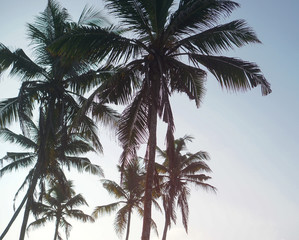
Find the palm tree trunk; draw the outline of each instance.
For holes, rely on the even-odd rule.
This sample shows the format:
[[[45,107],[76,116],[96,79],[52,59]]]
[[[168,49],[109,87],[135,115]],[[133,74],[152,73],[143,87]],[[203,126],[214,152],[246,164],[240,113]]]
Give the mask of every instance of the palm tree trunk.
[[[57,216],[55,228],[54,239],[55,240],[57,239],[58,235],[59,224],[60,220],[60,216]]]
[[[145,188],[144,212],[143,223],[142,238],[140,239],[145,240],[149,240],[150,238],[151,220],[151,214],[152,194],[152,190],[154,171],[155,163],[156,141],[157,119],[157,108],[155,104],[153,104],[150,108],[150,115],[149,138],[148,160],[147,166],[147,170]]]
[[[15,212],[7,226],[0,237],[0,240],[2,240],[5,236],[9,230],[11,226],[19,214],[27,199],[28,195],[28,194],[27,192],[19,206]]]
[[[164,227],[162,240],[166,240],[166,236],[167,236],[168,229],[170,222],[170,216],[166,211],[165,214],[165,223]]]
[[[45,160],[45,153],[46,143],[48,139],[49,133],[49,129],[48,125],[46,130],[45,128],[44,119],[42,112],[42,107],[40,107],[39,127],[40,141],[40,145],[38,151],[38,158],[35,167],[32,179],[30,186],[28,190],[28,198],[25,209],[21,231],[19,240],[24,240],[26,228],[27,226],[30,210],[31,205],[33,200],[33,194],[39,177],[41,172],[42,166]],[[48,116],[47,120],[51,120]]]
[[[32,181],[27,192],[27,196],[28,198],[26,204],[23,220],[21,228],[20,236],[19,240],[24,240],[26,230],[29,216],[31,206],[33,199],[33,195],[35,188],[36,187],[40,171],[41,166],[41,162],[39,160],[35,167],[35,169],[33,175]]]
[[[126,235],[126,240],[130,239],[129,238],[130,227],[131,215],[131,208],[128,214],[127,230]]]

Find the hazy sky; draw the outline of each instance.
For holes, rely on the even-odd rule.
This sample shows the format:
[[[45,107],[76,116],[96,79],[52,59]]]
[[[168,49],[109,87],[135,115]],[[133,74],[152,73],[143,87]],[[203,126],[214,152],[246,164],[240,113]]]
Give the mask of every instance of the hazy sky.
[[[193,189],[190,201],[189,235],[185,233],[179,216],[178,224],[169,231],[169,239],[174,240],[188,239],[193,240],[298,240],[299,218],[299,177],[298,173],[299,167],[299,100],[298,96],[299,88],[298,74],[299,64],[299,31],[298,20],[299,3],[295,0],[277,1],[267,0],[261,1],[256,0],[248,1],[237,1],[242,5],[227,21],[241,18],[246,20],[256,32],[263,44],[247,46],[226,54],[230,56],[237,56],[245,60],[257,62],[272,87],[273,93],[263,98],[259,88],[243,93],[229,93],[221,88],[210,74],[207,83],[207,92],[202,105],[199,109],[184,96],[174,96],[172,100],[176,125],[176,138],[190,133],[195,139],[188,147],[191,152],[202,150],[209,152],[211,159],[209,164],[213,171],[211,184],[217,187],[218,194],[207,193],[199,189]],[[0,42],[15,49],[19,47],[26,49],[29,43],[25,33],[25,23],[31,23],[34,17],[46,7],[47,0],[27,0],[25,4],[15,0],[1,1],[0,16]],[[92,224],[82,224],[74,221],[70,239],[75,240],[118,239],[113,229],[113,215],[101,219]],[[13,213],[12,204],[13,197],[24,177],[24,171],[4,176],[0,180],[0,187],[2,194],[0,200],[0,231],[2,232]],[[98,177],[73,174],[69,176],[75,180],[76,191],[85,194],[90,207],[85,209],[89,214],[96,205],[102,205],[113,201],[101,187]],[[104,133],[102,137],[104,148],[104,155],[92,156],[94,162],[101,165],[105,171],[106,178],[117,180],[116,166],[120,151],[116,142],[111,135]],[[101,9],[103,4],[99,1],[60,0],[61,5],[67,8],[75,21],[86,3],[94,5]],[[0,85],[0,98],[13,97],[18,91],[18,82],[2,75]],[[33,240],[53,238],[55,224],[49,223],[46,227],[31,231],[28,238]],[[141,221],[135,214],[131,232],[131,239],[140,239]],[[5,239],[14,240],[18,238],[21,215]],[[18,148],[1,141],[0,157],[5,155],[6,151],[14,151]],[[162,236],[163,222],[163,215],[155,211],[154,218],[159,226],[159,231]],[[159,146],[164,149],[163,125],[159,137]],[[152,239],[158,239],[152,234]]]

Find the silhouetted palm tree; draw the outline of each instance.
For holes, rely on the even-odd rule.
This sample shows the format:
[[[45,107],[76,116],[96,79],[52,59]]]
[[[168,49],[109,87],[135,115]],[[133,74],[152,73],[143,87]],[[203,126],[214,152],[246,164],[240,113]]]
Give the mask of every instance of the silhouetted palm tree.
[[[137,159],[130,163],[124,168],[118,167],[123,177],[120,185],[113,181],[107,180],[103,180],[103,187],[114,197],[120,201],[118,201],[107,205],[97,206],[92,215],[96,218],[103,214],[109,214],[114,211],[118,209],[115,220],[114,224],[116,232],[121,235],[126,228],[126,240],[130,239],[129,238],[130,226],[131,220],[131,216],[134,209],[138,212],[140,216],[143,216],[143,207],[144,187],[145,173],[143,167],[142,169]],[[151,220],[151,225],[156,231],[156,224]],[[155,201],[156,206],[159,207]],[[119,210],[120,205],[121,207]]]
[[[42,196],[45,191],[45,186],[49,180],[54,181],[59,181],[61,186],[65,185],[66,179],[62,167],[68,168],[73,167],[80,171],[94,174],[99,176],[103,176],[103,171],[99,166],[92,164],[88,158],[80,156],[81,155],[95,150],[84,136],[77,133],[70,133],[66,136],[60,131],[56,133],[57,139],[56,143],[47,147],[41,148],[43,134],[39,132],[43,132],[46,127],[42,122],[44,118],[41,111],[41,115],[39,119],[40,123],[38,128],[29,117],[23,120],[30,135],[29,137],[15,133],[6,128],[0,130],[0,137],[9,142],[18,144],[20,146],[29,150],[26,152],[8,152],[2,161],[7,163],[0,170],[0,177],[12,171],[16,171],[21,168],[29,168],[27,176],[16,194],[15,199],[21,190],[28,186],[26,193],[21,203],[7,227],[0,237],[3,238],[28,198],[30,197],[30,191],[32,191],[32,200],[28,206],[29,211],[32,206],[33,196],[37,189],[32,184],[39,186],[39,195]],[[35,175],[35,173],[39,168],[39,173]]]
[[[162,195],[163,205],[165,213],[165,222],[162,240],[166,240],[167,232],[171,225],[171,220],[176,223],[176,205],[181,209],[182,217],[182,221],[186,231],[188,231],[188,214],[189,212],[188,199],[190,192],[188,185],[193,184],[196,186],[200,186],[206,190],[216,190],[216,188],[205,182],[211,178],[203,173],[212,171],[204,161],[209,159],[208,153],[201,151],[194,153],[184,153],[181,151],[186,151],[186,142],[193,139],[189,136],[185,136],[174,141],[174,145],[175,155],[170,160],[166,150],[164,151],[157,147],[158,155],[164,159],[163,165],[156,163],[156,167],[160,183],[160,190]],[[170,166],[169,162],[173,162],[173,166]]]
[[[88,24],[94,26],[99,23],[99,13],[90,8],[85,8],[77,23],[71,21],[69,15],[66,10],[53,0],[49,0],[46,9],[38,16],[33,24],[28,24],[28,35],[32,42],[35,58],[34,60],[30,59],[21,48],[13,51],[0,43],[0,73],[9,69],[11,74],[20,78],[22,81],[18,96],[4,100],[0,102],[0,126],[3,127],[15,120],[19,120],[24,136],[29,136],[24,122],[26,117],[33,117],[33,111],[36,106],[42,108],[44,119],[42,122],[46,127],[40,132],[41,136],[40,138],[38,162],[34,170],[31,184],[28,192],[26,196],[27,200],[21,232],[20,239],[24,239],[25,232],[29,214],[30,205],[32,201],[32,195],[37,184],[37,180],[42,172],[42,165],[50,163],[45,160],[47,150],[58,141],[57,132],[65,136],[60,137],[61,143],[65,146],[67,135],[70,133],[79,132],[84,138],[89,139],[97,150],[101,151],[102,147],[97,134],[97,128],[94,122],[90,117],[91,115],[107,124],[111,124],[115,123],[117,116],[116,112],[105,105],[92,102],[89,111],[90,115],[80,115],[80,119],[77,118],[77,113],[86,100],[83,95],[93,87],[99,83],[99,73],[92,70],[92,65],[87,61],[81,61],[75,58],[67,59],[61,56],[57,56],[51,53],[48,47],[56,40],[77,26]]]
[[[119,19],[119,24],[126,29],[112,27],[108,28],[92,27],[80,27],[70,34],[63,37],[53,48],[68,56],[77,56],[96,61],[104,60],[109,64],[119,64],[115,70],[114,77],[101,85],[92,97],[96,96],[100,99],[106,99],[117,104],[130,103],[123,113],[118,134],[124,149],[121,159],[122,164],[132,158],[140,144],[146,142],[148,146],[146,155],[148,159],[145,201],[145,209],[142,240],[149,240],[150,236],[151,206],[153,178],[155,163],[157,120],[158,116],[168,124],[167,137],[168,146],[173,146],[174,121],[169,98],[175,91],[184,93],[199,106],[203,91],[203,85],[206,78],[206,69],[213,74],[221,86],[233,91],[244,91],[260,85],[262,89],[262,94],[265,95],[271,92],[270,86],[257,65],[237,58],[225,57],[221,55],[223,51],[243,46],[249,43],[260,43],[252,29],[248,27],[244,20],[237,20],[224,24],[218,25],[220,19],[229,16],[232,11],[240,5],[236,2],[219,0],[181,0],[177,3],[173,0],[105,0],[107,9]],[[168,149],[169,154],[173,154],[173,149]]]
[[[62,185],[57,181],[55,181],[50,184],[52,185],[48,191],[42,197],[42,201],[34,201],[31,210],[36,218],[36,220],[29,225],[27,229],[40,227],[45,225],[46,222],[54,220],[55,221],[55,225],[54,240],[62,240],[61,234],[59,232],[59,228],[64,228],[66,234],[66,238],[68,239],[72,225],[67,221],[67,218],[74,218],[81,221],[85,222],[89,221],[94,223],[94,219],[90,216],[86,214],[81,210],[74,208],[83,205],[88,205],[84,197],[80,194],[75,195],[75,191],[73,190],[73,186],[72,181],[68,181],[67,184]]]

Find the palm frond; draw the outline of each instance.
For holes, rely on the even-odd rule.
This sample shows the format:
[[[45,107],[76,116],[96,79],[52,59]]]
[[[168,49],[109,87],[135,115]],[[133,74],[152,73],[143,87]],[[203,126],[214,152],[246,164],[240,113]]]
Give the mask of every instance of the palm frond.
[[[202,30],[208,27],[212,27],[214,25],[219,21],[221,17],[227,17],[235,8],[240,7],[238,3],[232,1],[214,0],[191,0],[187,1],[185,0],[181,0],[178,8],[170,17],[169,24],[167,28],[165,36],[166,38],[172,35],[181,35],[188,34],[196,30]]]
[[[37,217],[45,214],[46,211],[47,213],[47,217],[49,218],[51,214],[52,216],[53,214],[52,219],[54,215],[53,213],[52,215],[52,210],[50,206],[47,205],[42,203],[43,202],[39,202],[33,201],[31,208],[31,211],[34,216]],[[47,219],[49,220],[51,219]]]
[[[44,226],[45,226],[45,225],[49,220],[47,216],[40,218],[36,220],[28,225],[27,230],[28,232],[31,229],[40,228],[38,227]]]
[[[13,132],[6,128],[2,128],[4,129],[0,129],[0,137],[2,137],[5,141],[9,141],[9,142],[18,144],[19,145],[22,147],[29,149],[33,149],[33,150],[37,149],[37,145],[30,139],[20,134],[17,134]]]
[[[187,233],[188,231],[188,220],[189,212],[188,197],[190,194],[189,190],[187,188],[183,188],[181,194],[179,194],[178,199],[178,206],[180,206],[182,216],[182,220],[184,227]]]
[[[70,208],[76,207],[81,205],[85,205],[88,206],[88,205],[85,199],[82,194],[76,194],[78,195],[74,196],[65,203],[65,207]]]
[[[108,106],[109,105],[103,104],[94,104],[94,106],[92,110],[92,115],[97,121],[105,126],[109,126],[111,129],[115,129],[117,127],[117,123],[119,120],[119,116],[118,112]]]
[[[193,175],[185,176],[187,177],[182,179],[182,180],[186,180],[191,183],[198,187],[202,188],[203,190],[210,191],[214,193],[218,192],[217,191],[217,188],[211,185],[204,182],[205,181],[211,178],[212,177],[205,176],[204,174],[200,174],[191,176]]]
[[[106,24],[111,25],[109,21],[104,15],[101,11],[98,10],[93,7],[89,7],[86,5],[81,13],[77,24],[80,26],[81,25],[99,26],[108,25]]]
[[[69,13],[56,2],[50,0],[45,10],[39,15],[35,19],[34,24],[27,24],[28,30],[28,36],[32,41],[34,48],[36,52],[39,57],[38,61],[42,64],[48,64],[51,58],[47,49],[47,48],[52,42],[65,34],[67,26],[67,23],[70,19]]]
[[[89,91],[96,86],[100,84],[101,80],[98,76],[99,74],[95,71],[90,70],[87,72],[83,73],[79,75],[77,74],[69,76],[65,79],[64,80],[64,84],[65,84],[74,92],[78,94],[83,95],[87,93]]]
[[[253,30],[248,26],[244,20],[236,20],[229,23],[223,24],[209,29],[198,34],[196,34],[178,41],[177,46],[172,49],[182,47],[192,52],[204,53],[209,55],[214,54],[218,54],[225,50],[233,49],[235,45],[237,47],[241,47],[246,44],[253,43],[260,43],[260,42]]]
[[[108,193],[112,195],[118,199],[123,198],[127,198],[127,194],[126,193],[122,188],[122,187],[118,185],[118,184],[113,181],[108,180],[104,180],[103,182],[103,186],[108,192]]]
[[[69,238],[71,229],[72,229],[72,225],[63,217],[62,218],[59,225],[64,228],[67,240]],[[60,236],[59,232],[58,234],[58,238],[59,240],[63,240]]]
[[[118,209],[119,205],[123,202],[121,201],[113,203],[107,205],[99,206],[95,207],[94,212],[93,210],[92,216],[95,218],[97,218],[103,214],[110,214]]]
[[[73,209],[68,212],[69,217],[70,217],[74,218],[83,222],[93,222],[95,221],[93,217],[89,216],[89,215],[84,213],[83,211],[79,210],[78,210]]]
[[[43,69],[33,62],[25,53],[22,49],[18,49],[14,52],[10,51],[7,47],[0,43],[0,66],[1,72],[11,67],[10,74],[15,75],[17,75],[21,77],[21,79],[26,80],[32,79],[33,77],[37,77],[41,76],[45,73],[44,69]]]
[[[66,34],[53,44],[50,48],[53,52],[57,52],[67,57],[85,59],[96,61],[100,61],[109,55],[108,64],[111,62],[117,62],[122,59],[125,61],[137,55],[141,51],[140,47],[129,39],[119,35],[116,28],[106,28],[81,26],[75,29],[70,33]]]
[[[68,142],[66,147],[64,146],[59,146],[57,149],[58,152],[64,152],[65,154],[74,155],[82,154],[90,152],[95,152],[95,149],[87,142],[83,140],[79,139],[75,139],[73,140]]]
[[[21,158],[20,155],[17,155],[13,154],[12,157],[20,157],[19,159],[14,159],[13,162],[10,163],[5,166],[1,169],[0,170],[0,177],[1,177],[8,172],[15,171],[19,170],[21,168],[25,168],[31,165],[36,159],[36,155],[34,154],[23,154],[23,155]]]
[[[120,124],[119,125],[118,137],[124,149],[120,157],[120,161],[122,165],[127,163],[129,159],[133,159],[135,155],[135,152],[139,145],[147,140],[148,130],[147,123],[148,107],[144,98],[143,90],[137,95],[132,103],[125,110],[122,115]]]
[[[132,26],[132,31],[134,31],[138,34],[151,36],[151,28],[149,19],[149,15],[147,11],[149,8],[151,4],[152,6],[151,2],[146,1],[124,0],[106,0],[107,3],[106,6],[110,12],[114,14],[118,17],[121,18],[122,23],[129,27],[130,29]]]
[[[15,98],[9,98],[1,101],[0,104],[0,126],[3,127],[10,124],[18,119],[19,115],[18,109],[19,105],[18,97],[13,97]]]
[[[201,161],[195,161],[197,162],[192,162],[182,169],[181,170],[182,174],[187,174],[191,173],[192,174],[199,171],[211,172],[211,170],[207,164],[205,162]]]
[[[80,117],[80,121],[77,126],[75,123],[75,126],[74,126],[77,131],[80,132],[81,136],[91,142],[97,151],[102,152],[102,145],[99,139],[97,131],[98,130],[96,125],[94,121],[92,119],[85,115],[81,115]],[[73,130],[73,126],[72,126],[68,129]]]
[[[83,172],[89,173],[95,175],[102,176],[103,178],[104,174],[103,169],[99,166],[90,162],[91,161],[87,158],[81,157],[72,157],[68,156],[64,159],[66,159],[66,161],[61,161],[63,165],[67,165],[66,166],[70,165],[76,168],[78,171]]]
[[[198,108],[203,98],[205,93],[205,89],[204,85],[206,77],[206,73],[198,67],[193,67],[185,64],[173,58],[169,58],[167,62],[169,67],[170,83],[171,91],[175,92],[174,91],[186,93],[189,99],[196,101],[195,102]]]
[[[131,208],[127,205],[121,208],[121,209],[117,211],[114,223],[114,227],[116,232],[119,236],[121,236],[126,227],[127,224],[129,211],[131,211]]]
[[[244,61],[236,58],[232,58],[220,56],[208,56],[195,54],[189,56],[195,61],[203,65],[208,68],[210,72],[214,75],[219,82],[221,86],[234,91],[241,90],[245,91],[260,85],[263,96],[271,93],[270,85],[264,77],[261,72],[258,66],[254,63]]]

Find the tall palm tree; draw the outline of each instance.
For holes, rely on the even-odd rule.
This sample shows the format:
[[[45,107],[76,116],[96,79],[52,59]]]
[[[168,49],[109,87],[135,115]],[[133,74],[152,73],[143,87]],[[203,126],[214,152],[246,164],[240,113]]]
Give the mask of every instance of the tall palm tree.
[[[24,123],[26,117],[33,117],[34,109],[37,106],[43,109],[44,120],[40,121],[46,126],[40,133],[41,135],[38,153],[38,160],[33,172],[32,181],[27,195],[27,199],[23,222],[21,230],[20,239],[24,239],[25,232],[29,214],[30,205],[33,198],[33,194],[38,179],[42,173],[42,165],[48,164],[46,152],[58,141],[57,131],[64,135],[60,139],[65,148],[67,134],[77,132],[89,139],[97,150],[101,151],[102,147],[97,134],[97,128],[94,122],[88,114],[84,115],[80,119],[76,118],[78,110],[82,107],[83,103],[86,99],[82,95],[99,83],[99,73],[92,70],[90,62],[86,61],[81,61],[75,58],[67,59],[61,56],[55,56],[49,51],[48,47],[56,40],[77,26],[86,24],[94,26],[99,23],[99,14],[92,9],[85,8],[78,22],[71,21],[70,17],[66,10],[53,0],[49,0],[46,9],[38,16],[33,24],[28,24],[28,35],[32,42],[34,53],[36,58],[32,60],[21,48],[13,51],[0,43],[0,73],[9,69],[11,74],[19,77],[22,81],[18,96],[4,100],[0,102],[0,126],[3,127],[15,120],[19,120],[24,135],[27,136],[28,132]],[[117,116],[116,112],[112,110],[104,104],[99,105],[92,102],[88,112],[105,123],[111,123],[115,122]],[[105,78],[105,72],[100,76]]]
[[[96,218],[103,214],[109,214],[114,211],[118,209],[115,220],[114,224],[116,232],[121,235],[126,228],[126,240],[130,239],[129,238],[130,226],[131,220],[131,216],[134,209],[143,217],[143,213],[144,179],[145,174],[138,161],[139,160],[134,160],[124,168],[118,167],[123,177],[120,185],[113,181],[109,180],[103,180],[103,187],[114,197],[119,200],[113,203],[107,205],[97,206],[94,211],[92,215]],[[151,225],[156,231],[156,224],[151,220]],[[155,201],[156,206],[159,207]],[[119,210],[120,205],[121,207]]]
[[[88,205],[84,197],[80,194],[75,194],[73,187],[72,181],[67,181],[67,188],[65,185],[61,185],[58,181],[53,181],[51,187],[42,197],[42,201],[34,201],[32,205],[32,212],[37,219],[29,225],[27,229],[28,230],[31,228],[36,228],[45,225],[46,222],[53,220],[55,220],[55,225],[54,240],[62,240],[61,234],[59,232],[60,227],[64,228],[66,234],[66,238],[68,239],[72,225],[67,221],[67,218],[75,218],[78,220],[85,222],[89,221],[94,223],[94,219],[90,216],[86,214],[81,210],[74,208],[83,205]]]
[[[0,177],[12,171],[16,171],[21,168],[29,168],[28,173],[16,194],[15,200],[21,190],[28,186],[27,191],[20,205],[17,209],[12,219],[1,236],[1,240],[4,237],[26,201],[29,197],[29,192],[32,191],[32,199],[35,192],[38,193],[37,189],[32,187],[34,181],[36,182],[35,185],[39,186],[39,195],[43,196],[46,184],[49,180],[54,181],[59,181],[61,186],[66,186],[66,178],[62,168],[64,167],[68,168],[73,167],[80,171],[94,174],[99,176],[103,176],[103,170],[98,165],[92,164],[88,158],[80,156],[83,154],[92,151],[96,151],[84,136],[78,133],[68,134],[66,139],[62,131],[56,132],[57,140],[58,140],[55,144],[48,148],[44,148],[45,151],[43,161],[40,161],[40,145],[42,141],[42,134],[40,133],[46,126],[40,122],[44,119],[41,115],[40,120],[39,118],[40,123],[37,127],[29,117],[25,121],[30,137],[15,133],[6,128],[0,129],[0,137],[4,138],[4,140],[14,143],[29,150],[26,152],[8,152],[2,160],[4,162],[4,167],[0,169]],[[36,170],[38,165],[40,165],[40,170],[36,179],[34,179]],[[33,198],[28,207],[30,211],[32,207]],[[65,144],[61,142],[65,140]]]
[[[91,97],[95,97],[119,104],[130,103],[122,114],[118,135],[124,149],[121,159],[122,164],[132,158],[141,143],[147,142],[148,146],[146,156],[148,158],[144,216],[142,240],[149,240],[150,236],[151,205],[156,145],[157,117],[161,118],[168,124],[167,133],[167,141],[169,154],[174,154],[172,147],[173,143],[174,120],[169,99],[174,92],[184,93],[199,106],[203,91],[207,70],[213,74],[221,86],[233,91],[245,91],[260,85],[264,96],[271,92],[270,85],[265,78],[257,64],[236,58],[221,56],[224,51],[243,46],[250,43],[261,43],[254,32],[242,19],[219,25],[221,19],[230,15],[233,10],[240,6],[237,2],[226,0],[182,0],[178,1],[170,0],[105,0],[107,9],[118,18],[122,29],[115,27],[103,28],[94,26],[90,27],[86,26],[77,28],[69,34],[64,36],[53,46],[51,51],[73,57],[77,56],[98,62],[104,59],[108,65],[117,65],[114,76],[108,81],[102,83],[98,89]]]
[[[158,155],[164,159],[163,164],[156,163],[156,169],[158,173],[158,177],[160,182],[160,190],[162,194],[163,205],[165,213],[165,222],[162,240],[166,240],[167,232],[171,225],[171,219],[175,224],[176,222],[175,204],[181,209],[182,217],[182,221],[187,233],[188,230],[188,214],[189,212],[188,199],[190,192],[188,185],[192,184],[203,188],[206,190],[211,190],[215,192],[216,188],[205,182],[211,178],[203,173],[212,171],[204,161],[209,159],[208,153],[201,151],[193,153],[189,152],[185,153],[181,152],[186,150],[186,142],[192,140],[192,137],[188,136],[184,136],[183,138],[176,139],[174,143],[174,148],[175,152],[174,159],[170,159],[166,150],[161,150],[158,146],[157,149]],[[169,163],[172,161],[174,163],[171,167]]]

